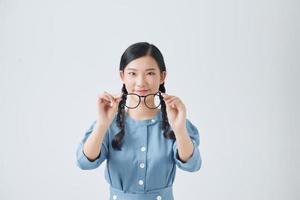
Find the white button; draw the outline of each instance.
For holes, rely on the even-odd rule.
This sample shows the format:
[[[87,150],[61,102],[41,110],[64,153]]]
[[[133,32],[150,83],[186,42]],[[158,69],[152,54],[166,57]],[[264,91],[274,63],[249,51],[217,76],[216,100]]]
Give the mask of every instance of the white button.
[[[116,200],[117,198],[117,196],[115,195],[113,195],[113,200]]]
[[[140,163],[140,168],[144,168],[145,166],[145,164],[144,163]]]
[[[155,122],[155,119],[150,120],[153,122]]]
[[[159,194],[156,198],[156,200],[162,200],[162,198]]]
[[[143,152],[147,149],[145,147],[141,147],[141,151]]]
[[[139,185],[143,185],[143,180],[139,180]]]

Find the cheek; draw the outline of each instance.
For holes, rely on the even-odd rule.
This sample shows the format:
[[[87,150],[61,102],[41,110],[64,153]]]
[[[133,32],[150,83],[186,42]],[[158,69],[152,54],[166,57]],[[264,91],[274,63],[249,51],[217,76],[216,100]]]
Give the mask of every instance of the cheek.
[[[132,89],[134,87],[134,83],[132,82],[127,81],[126,83],[125,81],[125,85],[127,89]]]
[[[154,78],[149,78],[148,81],[148,85],[152,87],[150,88],[154,88],[152,89],[157,88],[158,88],[160,84],[160,79],[156,77],[152,77]]]
[[[159,85],[160,83],[160,77],[159,78],[158,76],[149,78],[150,80],[148,81],[151,81],[152,85]]]
[[[134,79],[132,78],[127,77],[127,79],[126,77],[124,81],[125,85],[132,85],[134,83]]]

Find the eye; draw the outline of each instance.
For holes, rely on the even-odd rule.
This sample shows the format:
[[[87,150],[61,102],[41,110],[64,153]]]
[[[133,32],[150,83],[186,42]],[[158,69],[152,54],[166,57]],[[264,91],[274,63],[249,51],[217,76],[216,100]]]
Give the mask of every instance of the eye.
[[[130,72],[127,74],[134,76],[136,74],[134,72]]]
[[[150,72],[147,74],[154,75],[156,74],[154,72]]]

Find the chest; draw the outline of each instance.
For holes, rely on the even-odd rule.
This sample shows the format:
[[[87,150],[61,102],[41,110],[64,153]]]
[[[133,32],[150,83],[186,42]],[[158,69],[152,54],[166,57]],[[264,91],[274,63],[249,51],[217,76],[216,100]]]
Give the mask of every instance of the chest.
[[[127,128],[124,136],[122,142],[123,143],[121,151],[115,150],[111,148],[109,155],[110,161],[118,165],[124,166],[137,163],[144,162],[148,163],[148,165],[153,166],[158,166],[163,163],[168,163],[172,162],[173,149],[172,148],[174,141],[170,139],[165,138],[162,131],[160,126],[140,126],[142,127],[137,127],[133,129]]]

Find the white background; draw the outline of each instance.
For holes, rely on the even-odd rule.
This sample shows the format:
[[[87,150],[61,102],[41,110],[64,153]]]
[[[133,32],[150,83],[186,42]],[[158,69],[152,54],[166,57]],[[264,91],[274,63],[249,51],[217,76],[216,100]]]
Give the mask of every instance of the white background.
[[[203,162],[200,171],[193,173],[185,172],[178,169],[174,185],[175,199],[236,200],[287,200],[300,200],[299,123],[300,27],[300,2],[295,0],[248,0],[166,1],[120,0],[102,1],[54,0],[50,1],[34,0],[0,0],[0,200],[29,200],[78,199],[103,200],[108,199],[108,185],[104,178],[104,164],[95,170],[81,171],[75,164],[77,145],[96,116],[96,96],[105,90],[112,93],[120,91],[122,85],[118,72],[121,54],[132,43],[146,41],[154,44],[163,52],[168,72],[166,86],[167,93],[180,97],[187,107],[188,117],[199,129],[201,143],[200,150]]]

